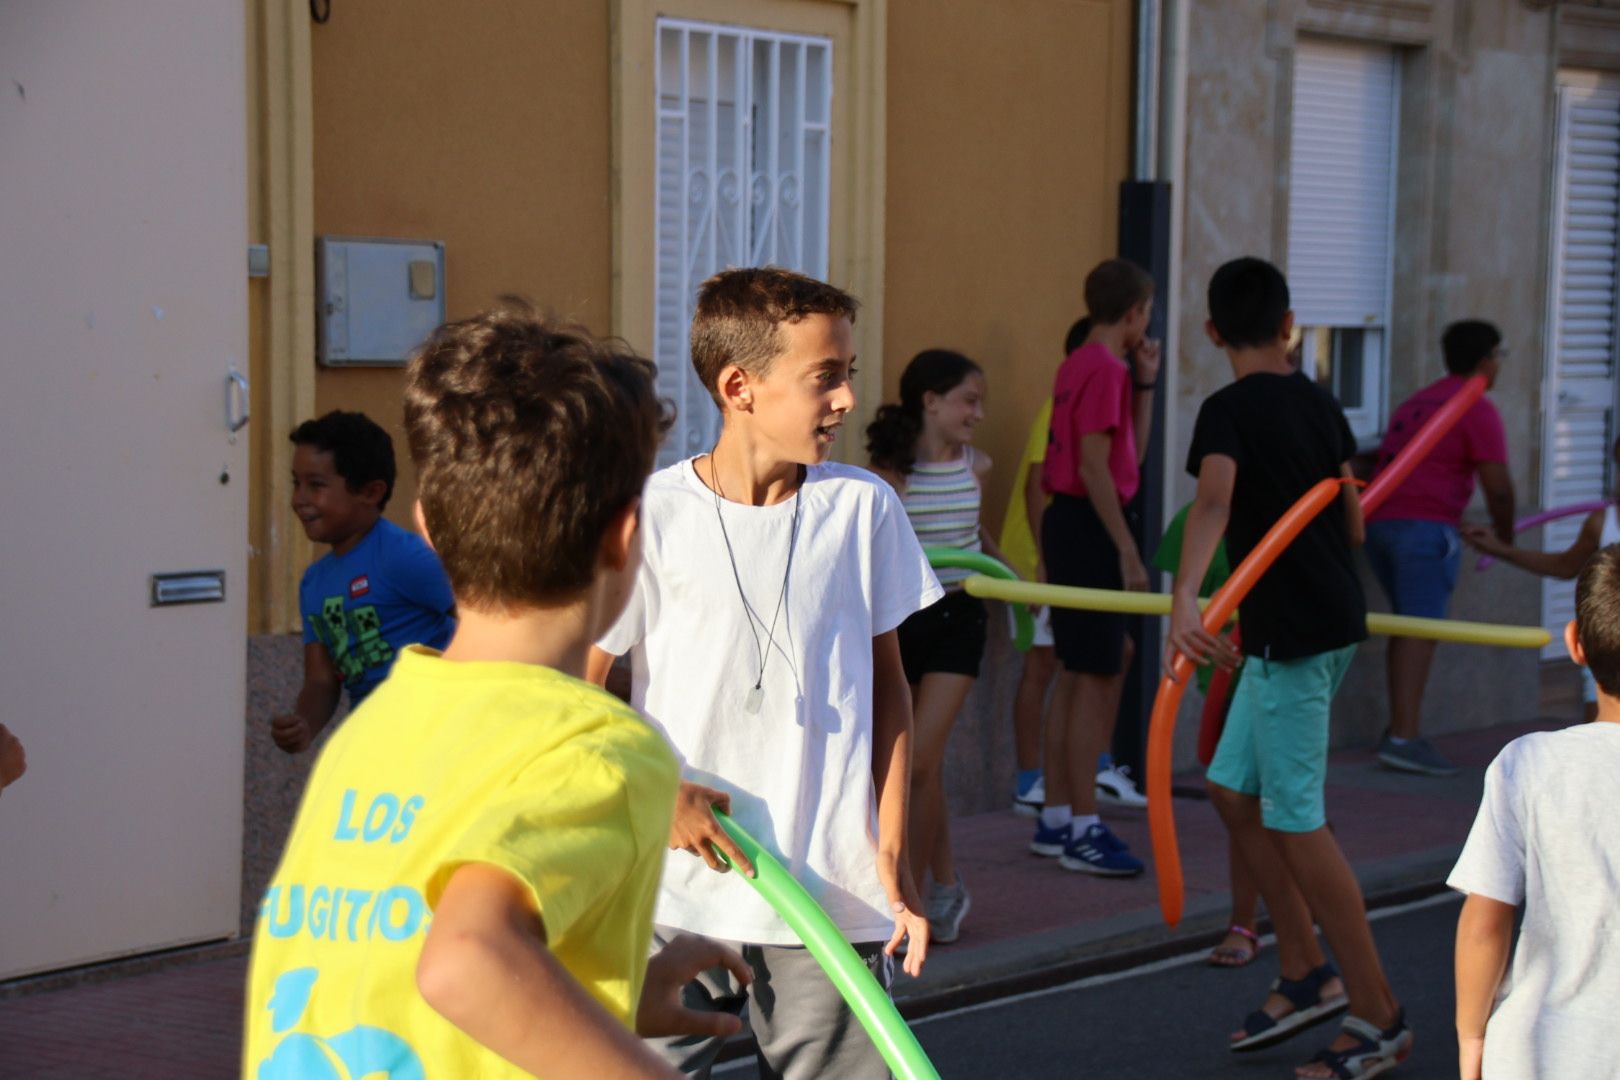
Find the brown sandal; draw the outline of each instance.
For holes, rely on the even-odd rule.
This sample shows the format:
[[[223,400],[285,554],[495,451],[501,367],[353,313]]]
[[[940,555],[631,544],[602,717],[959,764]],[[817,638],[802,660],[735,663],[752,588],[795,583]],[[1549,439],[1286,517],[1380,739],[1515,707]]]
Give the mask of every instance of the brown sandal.
[[[1255,959],[1261,950],[1260,938],[1256,933],[1240,925],[1233,924],[1227,931],[1227,937],[1236,936],[1246,940],[1247,945],[1219,945],[1210,952],[1206,962],[1211,966],[1226,968],[1239,968],[1247,965]]]

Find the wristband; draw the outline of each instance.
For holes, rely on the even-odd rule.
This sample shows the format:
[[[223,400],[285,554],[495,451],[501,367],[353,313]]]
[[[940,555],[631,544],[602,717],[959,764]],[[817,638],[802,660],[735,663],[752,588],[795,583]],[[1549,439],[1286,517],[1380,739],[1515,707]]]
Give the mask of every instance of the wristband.
[[[1157,380],[1153,382],[1145,383],[1133,382],[1133,387],[1138,391],[1148,391],[1155,390],[1157,386]]]

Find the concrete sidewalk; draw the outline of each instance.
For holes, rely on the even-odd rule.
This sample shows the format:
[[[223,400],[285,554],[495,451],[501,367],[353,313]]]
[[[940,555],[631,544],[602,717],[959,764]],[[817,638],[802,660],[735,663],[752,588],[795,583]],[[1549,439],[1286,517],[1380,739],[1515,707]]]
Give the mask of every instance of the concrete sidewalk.
[[[958,943],[936,949],[921,980],[900,979],[895,996],[911,1016],[998,994],[1017,991],[1212,943],[1227,924],[1226,838],[1211,806],[1200,798],[1178,797],[1175,801],[1187,894],[1184,919],[1173,932],[1158,916],[1156,885],[1151,872],[1136,880],[1106,880],[1064,871],[1052,860],[1031,857],[1026,848],[1034,825],[1008,811],[958,818],[952,827],[959,863],[974,902]],[[0,1078],[184,1077],[215,1078],[236,1074],[246,959],[239,945],[178,958],[163,969],[57,989],[48,980],[0,987]],[[1527,731],[1563,725],[1549,720],[1439,738],[1436,747],[1465,768],[1454,778],[1432,779],[1387,772],[1364,750],[1332,754],[1327,794],[1328,812],[1341,844],[1371,897],[1437,887],[1449,870],[1472,822],[1486,765],[1505,742]],[[1106,816],[1112,828],[1144,857],[1149,849],[1145,813],[1115,810]],[[1190,775],[1180,787],[1196,791],[1202,782]]]

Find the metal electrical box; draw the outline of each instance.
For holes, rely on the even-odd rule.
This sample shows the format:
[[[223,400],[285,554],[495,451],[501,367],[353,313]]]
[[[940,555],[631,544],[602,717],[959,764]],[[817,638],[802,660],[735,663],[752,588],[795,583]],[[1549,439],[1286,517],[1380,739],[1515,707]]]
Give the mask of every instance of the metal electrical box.
[[[444,280],[444,244],[431,241],[328,236],[317,238],[318,360],[325,366],[400,366],[407,362],[412,351],[445,319]]]

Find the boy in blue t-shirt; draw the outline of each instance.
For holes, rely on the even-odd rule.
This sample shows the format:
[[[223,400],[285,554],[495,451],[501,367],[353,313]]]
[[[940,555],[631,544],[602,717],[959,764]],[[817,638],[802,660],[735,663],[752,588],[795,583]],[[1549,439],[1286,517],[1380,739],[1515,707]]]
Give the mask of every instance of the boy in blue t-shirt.
[[[413,643],[443,649],[453,630],[453,601],[450,586],[436,553],[418,535],[381,518],[394,486],[395,460],[390,435],[362,413],[337,411],[303,423],[289,436],[294,445],[292,507],[311,542],[330,544],[332,551],[311,565],[301,579],[299,601],[303,624],[305,678],[293,710],[272,720],[272,737],[280,748],[292,754],[306,749],[331,720],[345,686],[353,709],[386,676],[398,651]]]

